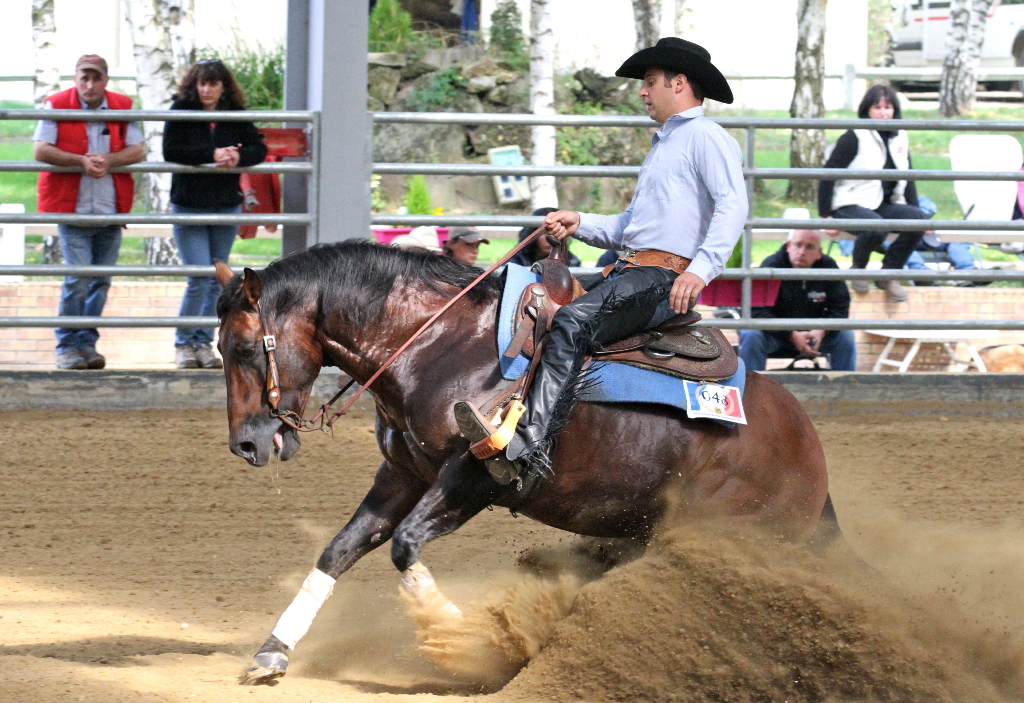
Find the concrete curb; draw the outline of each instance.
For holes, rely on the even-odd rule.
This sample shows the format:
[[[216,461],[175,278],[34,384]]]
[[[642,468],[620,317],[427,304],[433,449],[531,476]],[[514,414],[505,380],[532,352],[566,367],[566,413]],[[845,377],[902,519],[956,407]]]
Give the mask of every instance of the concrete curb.
[[[0,371],[0,411],[29,410],[61,410],[222,409],[226,408],[226,390],[223,372],[216,370],[147,370],[55,371]],[[339,370],[324,369],[314,385],[311,404],[326,402],[338,389]]]
[[[765,375],[785,386],[815,415],[835,415],[855,413],[934,415],[986,415],[1004,417],[1024,417],[1024,374],[979,373],[826,373],[808,372],[769,372]],[[105,370],[101,371],[0,371],[0,411],[57,410],[224,409],[227,402],[223,373],[216,371],[190,370]],[[337,369],[324,369],[314,386],[311,406],[324,401],[336,392],[341,374]],[[373,403],[366,395],[360,402]]]

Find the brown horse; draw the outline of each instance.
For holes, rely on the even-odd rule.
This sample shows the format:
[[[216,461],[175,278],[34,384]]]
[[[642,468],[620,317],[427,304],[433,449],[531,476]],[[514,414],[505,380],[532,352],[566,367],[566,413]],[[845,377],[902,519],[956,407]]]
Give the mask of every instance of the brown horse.
[[[509,506],[544,524],[583,535],[617,537],[649,535],[670,502],[687,519],[723,518],[756,525],[791,541],[809,538],[823,516],[835,516],[828,501],[824,454],[814,428],[797,400],[783,387],[756,373],[748,373],[744,401],[749,424],[730,429],[707,420],[691,420],[674,407],[577,403],[553,453],[551,473],[524,500],[514,484],[500,486],[471,454],[452,417],[453,402],[466,399],[482,403],[507,383],[500,375],[495,330],[502,280],[492,274],[443,315],[370,388],[377,405],[377,439],[384,458],[372,488],[352,518],[325,549],[308,579],[256,656],[242,682],[260,683],[283,675],[292,649],[339,577],[363,555],[392,539],[392,559],[410,593],[420,601],[441,599],[451,616],[460,611],[442,596],[418,556],[426,542],[453,531],[489,505]],[[299,449],[299,435],[270,410],[266,388],[267,368],[264,335],[275,335],[282,412],[303,413],[313,382],[323,366],[337,366],[361,384],[438,309],[479,274],[479,270],[444,257],[392,249],[361,241],[317,247],[282,259],[258,274],[248,270],[241,277],[219,264],[218,278],[225,289],[218,303],[220,342],[227,384],[231,451],[256,466],[267,464],[273,452],[286,461]]]

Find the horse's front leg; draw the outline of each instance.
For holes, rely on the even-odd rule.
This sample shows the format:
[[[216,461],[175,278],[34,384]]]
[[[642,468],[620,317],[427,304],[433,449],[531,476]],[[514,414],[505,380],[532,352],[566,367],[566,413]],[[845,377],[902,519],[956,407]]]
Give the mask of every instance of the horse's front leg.
[[[456,530],[471,518],[500,498],[510,487],[497,484],[482,465],[466,451],[449,457],[442,467],[437,479],[395,531],[392,540],[392,561],[401,574],[404,588],[421,605],[432,604],[449,615],[460,616],[461,612],[438,589],[429,571],[419,560],[420,550],[427,542]]]
[[[304,581],[298,594],[279,619],[272,633],[254,657],[252,665],[241,678],[242,684],[255,684],[266,683],[284,675],[288,662],[288,653],[307,632],[315,616],[332,590],[336,579],[363,556],[388,540],[395,528],[425,494],[428,484],[385,460],[377,471],[374,484],[351,519],[329,544],[319,558],[316,567]]]

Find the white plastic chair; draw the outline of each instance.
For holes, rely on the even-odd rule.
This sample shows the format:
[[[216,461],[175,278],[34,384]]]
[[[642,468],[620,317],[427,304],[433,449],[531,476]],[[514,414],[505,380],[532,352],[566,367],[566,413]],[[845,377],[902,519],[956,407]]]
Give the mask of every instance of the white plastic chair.
[[[1015,171],[1020,170],[1024,157],[1020,143],[1011,135],[985,135],[964,134],[953,137],[949,147],[952,171]],[[1009,181],[954,181],[954,189],[966,220],[1011,220],[1017,193],[1017,183]],[[1005,251],[1018,254],[1024,251],[1024,245],[1017,243],[1008,243],[999,246]]]

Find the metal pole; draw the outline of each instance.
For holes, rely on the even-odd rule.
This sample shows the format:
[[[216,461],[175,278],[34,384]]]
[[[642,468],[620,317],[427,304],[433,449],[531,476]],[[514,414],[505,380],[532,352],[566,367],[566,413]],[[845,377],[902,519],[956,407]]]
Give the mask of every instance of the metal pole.
[[[305,246],[310,246],[321,241],[320,236],[321,232],[319,219],[320,205],[320,168],[322,163],[321,154],[322,142],[321,113],[317,112],[314,117],[311,150],[312,171],[306,183],[306,209],[310,217],[310,223],[305,234]],[[369,207],[366,213],[369,214]]]
[[[748,277],[743,277],[741,285],[741,319],[748,320],[752,315],[751,303],[752,297],[752,280]],[[742,269],[750,269],[752,261],[752,244],[753,238],[752,229],[749,223],[744,227],[742,238]],[[754,169],[755,127],[746,127],[746,151],[745,156],[747,169]],[[746,180],[748,207],[753,210],[754,204],[754,175],[747,175]]]
[[[288,0],[285,75],[285,87],[284,107],[290,110],[308,110],[310,15],[309,0]],[[283,178],[282,189],[283,212],[304,213],[308,211],[308,192],[311,176],[298,176],[288,175]],[[308,227],[299,225],[284,225],[282,232],[282,256],[304,250],[308,237]],[[310,144],[310,157],[315,174],[316,148],[312,141],[320,133],[314,118]],[[302,127],[301,123],[286,123],[287,127]]]

